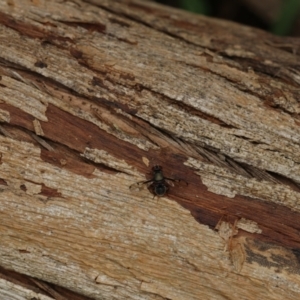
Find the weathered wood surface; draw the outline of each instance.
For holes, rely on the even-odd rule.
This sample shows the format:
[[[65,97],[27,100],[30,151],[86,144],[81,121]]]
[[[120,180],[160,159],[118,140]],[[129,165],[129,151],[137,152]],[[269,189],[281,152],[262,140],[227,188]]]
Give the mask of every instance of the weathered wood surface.
[[[36,278],[25,284],[24,277],[12,283],[13,273],[6,277],[3,268],[0,280],[1,295],[42,299],[71,299],[58,286],[95,299],[299,299],[300,285],[300,192],[299,112],[300,80],[299,40],[275,37],[264,32],[232,23],[189,14],[144,1],[44,1],[0,0],[0,114],[1,122],[0,150],[1,154],[0,171],[0,267]],[[147,189],[129,190],[129,186],[137,181],[150,178],[148,174],[154,164],[162,164],[166,176],[185,179],[189,186],[177,185],[171,188],[168,197],[154,199]],[[54,284],[57,288],[47,289],[41,280]],[[39,283],[34,290],[32,282]]]

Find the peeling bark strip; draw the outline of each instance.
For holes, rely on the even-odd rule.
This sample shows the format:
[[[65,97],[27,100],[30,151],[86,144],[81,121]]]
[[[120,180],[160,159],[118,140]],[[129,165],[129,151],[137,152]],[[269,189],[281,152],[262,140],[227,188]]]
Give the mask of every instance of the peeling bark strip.
[[[0,276],[0,295],[44,299],[195,299],[299,299],[300,285],[300,104],[300,39],[276,37],[255,29],[220,20],[214,20],[158,5],[149,1],[127,0],[52,1],[0,0]],[[128,187],[136,181],[151,179],[151,167],[157,164],[163,166],[165,176],[187,181],[189,186],[171,186],[166,197],[155,200],[146,188],[132,191]]]

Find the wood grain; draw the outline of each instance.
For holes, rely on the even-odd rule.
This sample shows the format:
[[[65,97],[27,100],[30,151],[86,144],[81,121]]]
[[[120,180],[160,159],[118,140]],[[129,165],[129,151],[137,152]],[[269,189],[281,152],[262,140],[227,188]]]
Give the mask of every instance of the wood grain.
[[[299,39],[275,37],[265,32],[230,22],[195,15],[158,5],[149,1],[126,0],[52,1],[0,0],[0,219],[0,285],[5,295],[44,299],[176,299],[298,299],[300,290],[300,221],[300,169],[299,90],[300,78]],[[151,167],[157,164],[163,166],[165,176],[187,181],[189,186],[176,184],[164,198],[154,198],[145,186],[132,191],[128,187],[137,181],[151,179]]]

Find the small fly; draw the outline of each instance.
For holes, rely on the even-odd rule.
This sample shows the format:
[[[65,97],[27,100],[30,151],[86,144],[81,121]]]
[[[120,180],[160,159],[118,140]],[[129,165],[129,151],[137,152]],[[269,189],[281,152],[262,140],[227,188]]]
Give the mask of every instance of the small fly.
[[[130,190],[134,185],[147,184],[151,184],[149,185],[148,185],[148,189],[154,196],[162,197],[167,194],[171,185],[173,186],[173,182],[178,182],[181,180],[178,180],[170,178],[164,176],[162,171],[162,167],[158,165],[155,165],[152,169],[153,176],[152,179],[145,181],[139,182],[130,186]]]

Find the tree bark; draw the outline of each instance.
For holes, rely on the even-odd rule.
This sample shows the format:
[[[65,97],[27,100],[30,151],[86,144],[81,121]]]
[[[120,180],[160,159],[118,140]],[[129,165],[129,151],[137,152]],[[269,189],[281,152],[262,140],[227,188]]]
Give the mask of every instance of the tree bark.
[[[0,151],[1,155],[0,168],[0,239],[0,295],[5,299],[118,299],[299,299],[300,283],[300,166],[299,91],[300,80],[299,39],[275,37],[265,32],[230,22],[195,15],[144,1],[130,0],[49,1],[0,0]],[[165,176],[176,180],[165,197],[154,197],[145,185],[135,182],[152,179],[151,167],[161,165]]]

